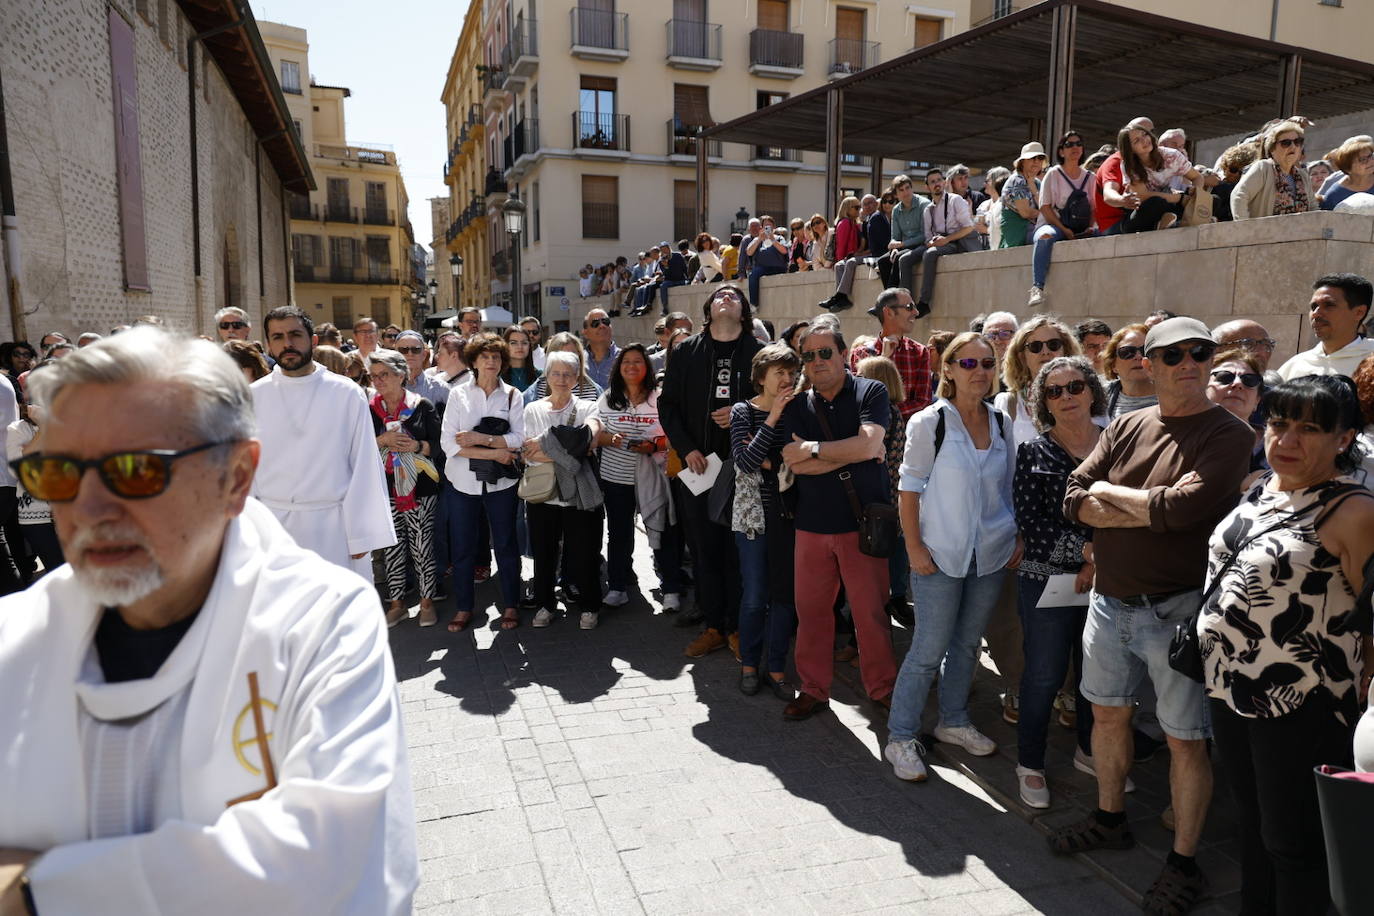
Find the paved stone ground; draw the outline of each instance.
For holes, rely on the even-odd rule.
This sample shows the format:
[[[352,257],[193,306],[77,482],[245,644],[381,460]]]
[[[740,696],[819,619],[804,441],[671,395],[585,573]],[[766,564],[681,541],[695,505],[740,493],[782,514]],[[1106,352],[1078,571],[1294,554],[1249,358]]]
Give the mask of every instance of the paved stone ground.
[[[1065,859],[1047,853],[1042,833],[1093,805],[1093,780],[1071,769],[1071,733],[1053,725],[1050,773],[1056,806],[1036,817],[1018,803],[1013,770],[1015,734],[997,715],[998,680],[983,671],[974,692],[975,721],[1000,743],[1000,754],[980,760],[937,746],[931,780],[919,786],[897,780],[879,756],[887,732],[882,714],[858,697],[856,670],[840,664],[831,711],[803,724],[783,722],[780,702],[766,692],[747,698],[737,690],[738,665],[725,649],[696,662],[681,655],[690,635],[638,595],[625,609],[603,612],[599,629],[581,632],[573,615],[544,630],[494,631],[496,611],[461,636],[404,623],[392,632],[416,798],[422,879],[415,906],[421,914],[532,913],[853,913],[858,912],[1111,914],[1137,912],[1138,895],[1154,878],[1169,841],[1157,818],[1167,801],[1167,752],[1133,774],[1140,787],[1127,806],[1140,844],[1132,851]],[[1238,873],[1215,807],[1202,862],[1224,899],[1206,904],[1199,913],[1233,912]],[[646,550],[635,562],[641,582],[654,582]],[[493,583],[479,587],[479,602],[497,600]],[[907,633],[897,630],[898,650],[905,652]]]

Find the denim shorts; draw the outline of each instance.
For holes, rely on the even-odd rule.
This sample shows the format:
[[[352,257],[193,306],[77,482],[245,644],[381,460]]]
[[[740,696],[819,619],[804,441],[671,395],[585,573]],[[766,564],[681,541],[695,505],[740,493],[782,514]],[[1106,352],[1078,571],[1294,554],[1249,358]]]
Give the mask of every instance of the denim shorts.
[[[1210,732],[1203,685],[1173,670],[1168,663],[1168,649],[1177,623],[1186,619],[1201,603],[1201,590],[1189,590],[1141,607],[1129,607],[1117,599],[1092,591],[1083,637],[1082,696],[1100,706],[1134,706],[1143,680],[1147,675],[1157,694],[1157,716],[1164,733],[1180,740],[1203,740]]]

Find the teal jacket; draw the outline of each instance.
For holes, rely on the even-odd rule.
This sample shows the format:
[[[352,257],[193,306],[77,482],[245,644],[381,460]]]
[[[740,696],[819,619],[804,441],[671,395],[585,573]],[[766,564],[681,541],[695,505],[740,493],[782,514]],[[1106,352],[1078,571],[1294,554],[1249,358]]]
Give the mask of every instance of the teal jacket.
[[[902,242],[902,247],[907,249],[923,247],[926,242],[923,225],[923,215],[926,208],[930,206],[930,199],[914,193],[910,209],[905,209],[900,202],[894,208],[891,215],[892,240]]]

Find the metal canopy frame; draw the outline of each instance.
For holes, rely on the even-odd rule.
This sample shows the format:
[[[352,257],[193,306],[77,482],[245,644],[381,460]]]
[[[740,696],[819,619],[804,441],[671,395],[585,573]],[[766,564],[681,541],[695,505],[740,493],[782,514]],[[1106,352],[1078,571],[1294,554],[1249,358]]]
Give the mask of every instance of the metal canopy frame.
[[[873,156],[873,176],[880,176],[881,159],[966,164],[980,168],[1009,163],[1027,140],[1041,140],[1049,151],[1065,129],[1081,130],[1090,143],[1114,140],[1120,128],[1136,116],[1149,115],[1158,127],[1182,127],[1191,139],[1204,140],[1249,131],[1272,118],[1297,113],[1317,120],[1369,109],[1374,98],[1374,65],[1091,0],[1046,0],[1024,10],[703,131],[705,138],[742,144],[826,152],[826,200],[837,201],[842,154]],[[699,225],[706,225],[706,142],[698,143],[697,184]]]

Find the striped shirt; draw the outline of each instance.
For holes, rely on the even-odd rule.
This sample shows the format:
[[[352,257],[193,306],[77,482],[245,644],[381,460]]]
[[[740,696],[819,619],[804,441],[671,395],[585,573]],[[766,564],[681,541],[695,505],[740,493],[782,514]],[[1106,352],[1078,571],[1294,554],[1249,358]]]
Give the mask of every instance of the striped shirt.
[[[603,394],[597,402],[597,417],[608,435],[622,434],[627,441],[656,439],[665,435],[659,419],[658,402],[658,391],[654,389],[643,403],[632,405],[625,409],[612,409],[608,403],[609,394]],[[632,485],[636,483],[639,454],[622,447],[605,446],[600,449],[600,476],[602,480],[613,483]]]

